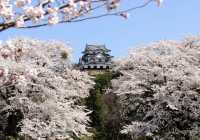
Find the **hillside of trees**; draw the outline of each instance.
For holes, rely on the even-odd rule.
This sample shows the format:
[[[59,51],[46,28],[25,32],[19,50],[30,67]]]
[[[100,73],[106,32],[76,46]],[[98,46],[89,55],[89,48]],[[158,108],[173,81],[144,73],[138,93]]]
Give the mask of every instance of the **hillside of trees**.
[[[21,137],[21,139],[49,140],[60,139],[75,139],[83,135],[90,135],[86,128],[89,121],[88,113],[91,113],[83,105],[79,104],[79,100],[86,98],[89,94],[89,89],[93,87],[93,82],[87,74],[73,69],[69,59],[70,59],[71,49],[63,43],[54,41],[48,42],[38,40],[22,38],[16,38],[18,39],[9,40],[0,46],[0,139],[4,140],[6,137],[11,136],[16,138]]]
[[[0,139],[41,140],[200,140],[200,40],[200,36],[192,36],[179,41],[160,41],[141,47],[133,48],[127,57],[116,61],[113,69],[109,72],[92,77],[83,72],[74,69],[70,59],[71,49],[66,45],[60,42],[47,42],[33,39],[19,38],[8,41],[0,45]]]
[[[200,71],[200,37],[196,36],[187,38],[181,41],[161,41],[148,45],[145,47],[141,47],[132,50],[127,58],[120,61],[116,66],[115,70],[121,72],[122,76],[112,81],[112,88],[107,92],[117,95],[117,101],[120,106],[118,110],[122,121],[125,125],[121,128],[121,133],[129,135],[129,140],[149,139],[160,140],[196,140],[200,139]]]

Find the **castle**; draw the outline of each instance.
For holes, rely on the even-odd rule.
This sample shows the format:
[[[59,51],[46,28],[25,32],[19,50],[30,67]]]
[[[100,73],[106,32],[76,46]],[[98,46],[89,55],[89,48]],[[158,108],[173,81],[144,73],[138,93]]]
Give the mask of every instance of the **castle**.
[[[107,70],[111,68],[112,66],[112,60],[113,56],[110,55],[111,50],[108,49],[104,46],[106,45],[92,45],[86,44],[86,48],[85,49],[82,53],[83,54],[81,58],[79,60],[79,65],[81,70]]]

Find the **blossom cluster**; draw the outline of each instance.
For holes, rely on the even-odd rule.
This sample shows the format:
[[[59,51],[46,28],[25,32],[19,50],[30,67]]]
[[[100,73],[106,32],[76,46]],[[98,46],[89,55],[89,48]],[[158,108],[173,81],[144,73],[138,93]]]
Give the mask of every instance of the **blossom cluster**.
[[[89,119],[87,115],[90,112],[76,102],[81,99],[88,96],[89,90],[93,84],[88,75],[82,72],[75,70],[73,70],[69,60],[71,49],[61,42],[48,42],[30,39],[19,38],[17,39],[10,40],[0,46],[0,116],[4,116],[0,122],[5,121],[9,124],[8,118],[18,111],[24,116],[15,124],[20,128],[19,134],[36,140],[57,139],[61,140],[68,139],[73,139],[74,137],[78,137],[82,135],[88,135],[87,126]],[[6,128],[11,126],[0,127],[0,133],[2,130],[5,135]]]
[[[121,59],[118,63],[115,70],[119,71],[121,75],[119,78],[112,81],[112,88],[109,92],[117,95],[120,106],[119,111],[123,120],[121,124],[125,123],[126,124],[122,129],[122,134],[129,134],[133,140],[150,138],[151,139],[166,139],[170,140],[177,139],[200,139],[200,134],[199,136],[200,129],[199,125],[200,119],[200,106],[199,108],[200,100],[200,60],[200,36],[196,37],[189,37],[180,42],[172,41],[160,41],[146,46],[148,47],[141,47],[132,50],[126,59]]]
[[[21,27],[25,26],[25,22],[30,20],[34,23],[38,23],[39,21],[43,21],[43,22],[47,21],[49,25],[60,23],[58,22],[65,21],[69,21],[75,18],[86,15],[87,14],[94,9],[95,9],[95,7],[100,5],[104,5],[103,7],[109,11],[113,10],[118,8],[122,0],[99,0],[95,1],[91,0],[64,0],[60,1],[54,0],[34,0],[36,1],[30,0],[0,0],[0,19],[1,17],[3,23],[6,23],[15,22],[16,27]],[[153,0],[159,5],[161,4],[163,0]],[[120,14],[121,16],[126,18],[128,17],[126,12]]]

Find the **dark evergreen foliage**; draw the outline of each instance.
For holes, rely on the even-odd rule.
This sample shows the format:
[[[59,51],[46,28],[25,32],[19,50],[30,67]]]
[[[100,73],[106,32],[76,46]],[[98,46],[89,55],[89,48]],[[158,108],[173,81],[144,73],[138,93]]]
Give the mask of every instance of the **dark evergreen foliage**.
[[[90,125],[94,128],[92,131],[94,134],[92,140],[122,140],[124,136],[119,133],[121,129],[122,125],[121,122],[123,122],[121,119],[119,112],[117,110],[118,106],[116,100],[117,96],[105,93],[106,89],[111,88],[111,80],[118,77],[121,74],[119,73],[106,72],[103,74],[96,75],[95,79],[95,83],[94,90],[93,88],[90,92],[90,96],[86,99],[86,104],[88,108],[89,109],[93,111],[91,115],[90,114],[91,121]]]

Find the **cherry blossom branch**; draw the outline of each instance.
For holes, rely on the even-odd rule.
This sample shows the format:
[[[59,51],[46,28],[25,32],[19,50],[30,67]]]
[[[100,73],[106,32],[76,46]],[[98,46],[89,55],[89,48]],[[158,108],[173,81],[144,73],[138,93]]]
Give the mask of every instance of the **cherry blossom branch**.
[[[109,16],[121,16],[125,18],[126,18],[128,17],[125,17],[129,15],[125,15],[129,12],[131,12],[135,10],[143,8],[147,6],[153,1],[155,0],[150,0],[145,3],[141,5],[134,7],[124,10],[123,10],[116,12],[108,13],[95,16],[88,17],[79,19],[77,19],[81,17],[74,17],[73,19],[65,21],[60,21],[59,24],[66,23],[80,22],[88,20],[97,19]],[[23,28],[35,28],[49,25],[47,23],[43,23],[45,24],[33,25],[34,26],[20,27]],[[96,7],[90,11],[95,10],[97,10],[95,9],[105,6],[106,3],[105,3],[101,5],[97,7]]]
[[[57,24],[68,22],[68,23],[71,22],[75,22],[73,20],[85,15],[86,14],[90,12],[100,8],[106,5],[106,3],[103,4],[98,6],[96,6],[96,7],[91,9],[85,13],[82,14],[82,15],[74,17],[72,19],[65,21],[61,21]],[[49,23],[45,23],[43,24],[35,25],[23,27],[19,27],[22,28],[34,28],[38,27],[47,26],[48,24]]]
[[[28,4],[32,4],[32,0],[16,0],[16,2],[14,5],[16,9],[13,10],[13,9],[9,7],[13,7],[13,5],[11,4],[7,5],[8,1],[10,2],[10,0],[4,0],[0,1],[0,6],[2,6],[2,8],[0,8],[0,17],[3,21],[0,25],[0,32],[1,32],[13,27],[22,28],[32,28],[44,26],[48,25],[52,25],[62,23],[66,23],[79,22],[87,20],[96,19],[108,16],[121,16],[125,18],[128,18],[128,12],[129,12],[142,8],[146,7],[150,2],[156,1],[159,6],[162,1],[163,0],[149,0],[143,4],[132,8],[115,12],[111,12],[119,7],[119,5],[122,0],[73,0],[63,1],[63,2],[58,4],[58,3],[53,0],[45,0],[41,2],[40,2],[34,6],[25,6]],[[103,8],[104,7],[109,11],[106,13],[93,16],[87,16],[88,13],[94,11],[99,8]],[[22,8],[21,13],[17,10],[18,8]],[[36,23],[41,23],[39,24],[34,24]],[[29,24],[27,25],[24,24]]]
[[[17,26],[16,25],[16,21],[10,21],[12,22],[4,23],[0,23],[0,32],[10,28],[13,27]],[[61,9],[67,8],[71,6],[70,3],[66,3],[68,4],[61,5],[58,9],[59,10],[63,10]],[[23,22],[30,21],[31,19],[31,18],[26,16],[25,14],[23,17]],[[91,1],[91,3],[96,4],[94,3],[104,2],[108,0],[93,0],[95,1]],[[42,5],[43,8],[49,4],[49,1],[44,3]],[[44,16],[46,16],[50,14],[52,14],[48,11],[45,11]],[[73,4],[74,3],[77,3],[83,0],[74,0]],[[95,10],[97,8],[92,8],[94,9],[90,9],[89,11]],[[41,26],[39,25],[34,25],[37,26]],[[45,24],[43,25],[47,25],[49,24]],[[35,6],[37,7],[40,5]],[[74,16],[73,20],[75,18]],[[1,14],[0,16],[1,18]]]
[[[87,20],[96,19],[108,16],[121,16],[125,18],[128,18],[125,16],[129,16],[125,14],[129,13],[127,12],[132,12],[132,11],[146,7],[148,5],[153,1],[155,0],[150,0],[145,3],[139,6],[134,7],[124,10],[112,13],[108,13],[96,16],[93,16],[85,18],[75,20],[69,21],[72,22],[78,22]]]

